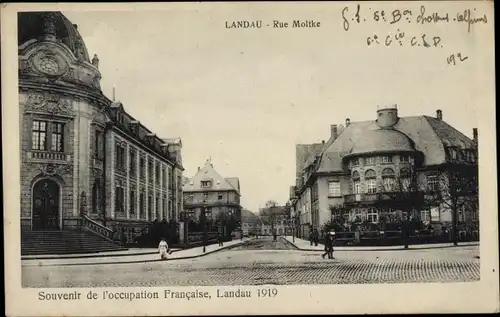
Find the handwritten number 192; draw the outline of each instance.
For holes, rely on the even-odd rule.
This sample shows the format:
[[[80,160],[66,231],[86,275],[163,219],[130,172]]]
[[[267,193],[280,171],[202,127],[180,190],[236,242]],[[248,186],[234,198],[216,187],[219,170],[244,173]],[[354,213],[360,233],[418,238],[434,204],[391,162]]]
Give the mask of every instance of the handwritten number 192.
[[[457,62],[462,62],[469,58],[466,55],[465,57],[460,53],[455,54],[457,55],[453,54],[448,57],[447,58],[447,64],[449,65],[451,64],[456,65]]]

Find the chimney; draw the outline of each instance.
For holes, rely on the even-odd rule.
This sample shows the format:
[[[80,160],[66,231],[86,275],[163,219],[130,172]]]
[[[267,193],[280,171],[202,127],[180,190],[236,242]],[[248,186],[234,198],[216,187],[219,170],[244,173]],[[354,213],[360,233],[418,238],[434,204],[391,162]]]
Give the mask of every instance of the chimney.
[[[200,171],[200,167],[198,167],[198,173]]]
[[[346,129],[348,127],[350,123],[350,119],[348,118],[346,118],[345,123]]]
[[[442,120],[442,111],[438,109],[436,112],[436,117],[438,120]]]
[[[478,132],[477,128],[473,128],[473,140],[477,145],[478,141]]]
[[[330,126],[331,133],[331,137],[334,139],[336,139],[338,136],[338,131],[337,126],[338,125],[334,124]]]
[[[325,140],[322,140],[322,144],[325,144]]]

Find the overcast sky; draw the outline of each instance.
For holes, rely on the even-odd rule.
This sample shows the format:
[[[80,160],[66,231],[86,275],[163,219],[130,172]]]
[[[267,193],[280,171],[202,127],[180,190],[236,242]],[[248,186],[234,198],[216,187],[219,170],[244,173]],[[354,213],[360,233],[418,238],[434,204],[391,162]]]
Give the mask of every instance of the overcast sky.
[[[436,25],[417,28],[408,23],[400,27],[407,37],[424,33],[442,38],[443,48],[409,47],[409,37],[403,46],[366,45],[366,37],[373,34],[385,35],[398,28],[373,24],[355,25],[346,33],[342,28],[341,6],[330,4],[330,10],[311,5],[307,7],[296,4],[272,13],[247,4],[248,11],[215,10],[205,5],[205,9],[138,12],[63,12],[79,28],[90,55],[99,54],[103,93],[112,98],[112,85],[116,86],[116,95],[128,112],[161,137],[182,137],[185,175],[190,178],[209,156],[216,170],[224,177],[240,177],[243,207],[255,212],[270,198],[284,204],[288,198],[289,188],[295,181],[295,144],[328,140],[330,124],[343,124],[347,117],[354,121],[375,119],[376,105],[397,104],[401,116],[426,115],[435,116],[436,109],[442,109],[444,120],[471,138],[473,127],[478,127],[476,112],[480,102],[482,73],[488,70],[480,48],[488,38],[480,36],[485,29],[485,25],[473,24],[471,33],[467,33],[467,24]],[[267,23],[277,18],[291,21],[296,18],[311,19],[321,22],[321,28],[301,29],[225,29],[225,20],[260,19]],[[446,56],[460,52],[469,59],[454,66],[447,65]],[[453,16],[458,9],[449,9]]]

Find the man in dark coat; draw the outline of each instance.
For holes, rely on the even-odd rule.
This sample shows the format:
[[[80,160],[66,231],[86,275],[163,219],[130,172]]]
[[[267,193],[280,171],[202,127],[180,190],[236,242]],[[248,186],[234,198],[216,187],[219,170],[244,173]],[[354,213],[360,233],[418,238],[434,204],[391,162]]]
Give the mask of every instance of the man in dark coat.
[[[325,240],[325,253],[321,255],[324,259],[326,254],[327,256],[328,254],[328,259],[334,259],[333,256],[333,252],[334,252],[333,248],[334,240],[334,232],[330,232],[326,235]]]

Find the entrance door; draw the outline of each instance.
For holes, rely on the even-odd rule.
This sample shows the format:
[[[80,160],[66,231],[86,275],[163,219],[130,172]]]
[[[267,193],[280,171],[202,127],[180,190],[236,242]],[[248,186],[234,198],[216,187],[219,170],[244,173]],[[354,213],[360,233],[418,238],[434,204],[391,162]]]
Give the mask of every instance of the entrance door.
[[[60,230],[59,219],[59,193],[60,189],[58,184],[52,180],[46,179],[37,182],[34,186],[33,191],[33,209],[32,230]]]

